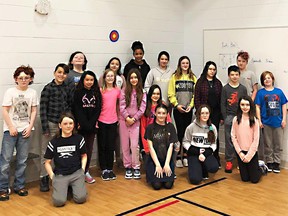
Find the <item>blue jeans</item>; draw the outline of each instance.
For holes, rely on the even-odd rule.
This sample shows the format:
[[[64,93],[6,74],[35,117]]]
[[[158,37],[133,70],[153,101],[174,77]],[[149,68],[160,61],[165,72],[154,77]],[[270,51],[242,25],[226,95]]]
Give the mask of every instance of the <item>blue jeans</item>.
[[[9,131],[5,131],[3,136],[2,147],[0,157],[0,191],[6,191],[9,187],[9,179],[10,163],[13,155],[14,147],[16,147],[16,163],[15,172],[14,187],[13,185],[14,190],[19,190],[25,187],[25,171],[27,164],[26,164],[28,156],[29,150],[29,138],[23,138],[22,133],[23,132],[19,132],[17,136],[14,137],[10,135]]]

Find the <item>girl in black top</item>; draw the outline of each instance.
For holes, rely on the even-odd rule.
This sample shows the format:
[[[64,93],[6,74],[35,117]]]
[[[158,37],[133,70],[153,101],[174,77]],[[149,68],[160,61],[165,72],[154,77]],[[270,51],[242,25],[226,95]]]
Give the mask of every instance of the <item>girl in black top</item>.
[[[126,80],[129,72],[132,68],[137,68],[140,72],[142,79],[142,86],[144,87],[145,82],[147,75],[150,70],[150,67],[143,58],[144,54],[144,50],[143,45],[140,41],[134,41],[131,48],[133,52],[134,59],[131,59],[129,63],[127,64],[126,65],[124,69],[124,74],[123,74]]]
[[[93,149],[93,145],[96,133],[96,124],[98,120],[101,110],[101,103],[102,99],[100,91],[97,80],[95,74],[91,71],[85,71],[82,75],[74,93],[73,110],[76,119],[77,127],[76,127],[81,135],[84,137],[86,143],[87,153],[87,164],[85,170],[86,178],[85,176],[85,181],[90,184],[96,182],[89,173],[89,168]]]
[[[167,106],[161,103],[156,106],[155,113],[156,117],[153,124],[148,125],[145,134],[145,138],[148,142],[150,154],[148,160],[147,159],[146,176],[147,182],[150,183],[155,190],[159,190],[163,186],[168,189],[172,188],[174,181],[174,163],[172,158],[173,150],[173,144],[178,141],[175,128],[172,123],[167,123],[167,118],[168,110]]]

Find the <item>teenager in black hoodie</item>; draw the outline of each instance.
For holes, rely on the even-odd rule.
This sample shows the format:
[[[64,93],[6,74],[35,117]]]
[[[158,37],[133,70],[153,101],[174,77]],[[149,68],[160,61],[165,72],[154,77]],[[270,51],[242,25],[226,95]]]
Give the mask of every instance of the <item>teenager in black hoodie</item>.
[[[144,54],[144,50],[143,45],[140,41],[134,41],[131,48],[133,52],[134,59],[131,59],[129,63],[125,65],[124,72],[123,76],[124,74],[125,79],[127,79],[127,76],[129,72],[132,68],[136,68],[140,71],[142,79],[142,85],[144,86],[145,81],[148,73],[150,71],[150,67],[143,58]]]

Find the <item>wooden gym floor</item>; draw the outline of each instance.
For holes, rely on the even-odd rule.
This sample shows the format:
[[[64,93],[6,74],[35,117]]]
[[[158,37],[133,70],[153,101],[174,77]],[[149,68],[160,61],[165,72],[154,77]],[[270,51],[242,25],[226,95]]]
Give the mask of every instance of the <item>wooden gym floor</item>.
[[[179,215],[243,215],[263,216],[267,215],[287,215],[288,201],[288,170],[282,169],[280,174],[270,173],[262,178],[258,184],[254,184],[241,182],[238,169],[234,169],[232,174],[225,173],[223,167],[214,175],[210,174],[209,179],[197,186],[189,184],[187,178],[187,168],[176,168],[177,177],[174,186],[171,190],[162,189],[156,192],[146,183],[144,171],[140,180],[124,180],[124,169],[116,169],[117,180],[111,181],[103,181],[100,177],[100,171],[92,168],[91,174],[96,177],[96,183],[87,186],[89,194],[87,202],[81,205],[75,204],[72,199],[68,200],[65,206],[60,208],[53,207],[51,203],[51,191],[43,194],[39,190],[39,182],[35,182],[28,184],[29,196],[25,197],[20,197],[13,193],[10,196],[10,200],[5,202],[0,202],[0,215],[8,216],[12,215],[15,216],[29,215],[33,216],[44,215],[54,216],[63,215],[83,215],[87,216],[104,215],[170,215],[174,216]]]

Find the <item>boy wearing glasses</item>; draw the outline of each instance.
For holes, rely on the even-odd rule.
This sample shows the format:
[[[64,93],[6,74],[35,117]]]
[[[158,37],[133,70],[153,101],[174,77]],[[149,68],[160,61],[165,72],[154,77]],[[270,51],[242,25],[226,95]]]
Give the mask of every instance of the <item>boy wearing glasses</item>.
[[[9,200],[9,181],[10,163],[13,155],[14,147],[16,148],[16,158],[15,177],[13,186],[14,192],[20,196],[27,196],[28,192],[25,186],[25,175],[26,163],[29,151],[29,141],[35,120],[37,111],[38,99],[36,91],[27,87],[33,83],[34,75],[35,74],[32,68],[28,66],[21,66],[16,69],[13,76],[17,86],[10,88],[5,92],[2,105],[2,113],[4,121],[3,130],[4,131],[0,158],[0,201],[4,201]]]

